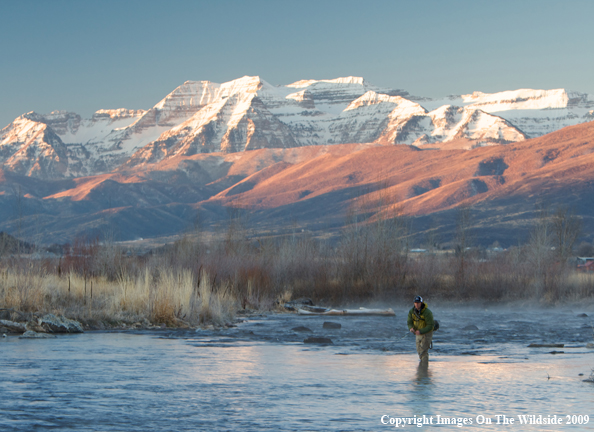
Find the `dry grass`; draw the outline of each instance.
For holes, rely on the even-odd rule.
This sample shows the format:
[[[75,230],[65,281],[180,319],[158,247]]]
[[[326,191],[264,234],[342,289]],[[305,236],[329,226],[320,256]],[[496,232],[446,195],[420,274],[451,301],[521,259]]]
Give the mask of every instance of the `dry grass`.
[[[572,300],[578,300],[594,296],[594,274],[592,273],[571,272],[567,277],[566,283],[569,287],[568,292],[573,296]]]
[[[25,271],[5,270],[0,277],[0,304],[2,308],[37,314],[51,313],[63,315],[85,322],[95,322],[99,321],[111,324],[140,322],[146,320],[154,324],[165,324],[169,326],[194,325],[201,323],[213,323],[221,325],[232,320],[237,308],[237,301],[233,293],[223,287],[212,287],[207,274],[203,272],[199,288],[191,271],[167,269],[156,275],[151,273],[148,268],[137,276],[127,276],[111,281],[104,277],[85,278],[73,273],[61,275],[41,273],[31,270]]]

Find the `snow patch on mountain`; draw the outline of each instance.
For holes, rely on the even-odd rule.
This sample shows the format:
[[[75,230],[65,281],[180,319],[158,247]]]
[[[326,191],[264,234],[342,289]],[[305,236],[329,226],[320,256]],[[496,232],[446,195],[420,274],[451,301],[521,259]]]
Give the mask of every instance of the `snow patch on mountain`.
[[[326,80],[301,80],[285,86],[287,87],[300,88],[312,86],[310,85],[318,83],[343,84],[354,84],[364,86],[368,86],[368,83],[361,77],[348,76],[350,77],[343,77],[334,79]]]
[[[119,109],[102,109],[95,112],[92,117],[91,121],[97,121],[101,119],[108,118],[113,122],[114,121],[126,119],[139,117],[146,112],[143,110],[132,110],[121,108]]]
[[[473,107],[464,107],[462,114],[462,119],[452,130],[449,137],[443,140],[446,141],[461,137],[481,142],[481,144],[493,143],[504,144],[514,142],[522,141],[526,139],[526,135],[504,119]]]
[[[309,109],[315,109],[315,103],[311,94],[307,89],[301,91],[289,94],[284,99],[290,99],[295,101],[299,103],[299,107]]]
[[[569,95],[564,89],[546,90],[521,89],[513,91],[507,91],[491,94],[476,91],[471,94],[463,95],[461,97],[465,104],[469,104],[486,112],[495,112],[522,109],[551,109],[567,107],[569,100]]]

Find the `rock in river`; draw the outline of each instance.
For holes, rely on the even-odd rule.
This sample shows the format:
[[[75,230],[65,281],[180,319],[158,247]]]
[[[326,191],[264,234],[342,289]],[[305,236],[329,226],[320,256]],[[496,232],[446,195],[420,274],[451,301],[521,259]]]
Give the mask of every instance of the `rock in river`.
[[[341,325],[340,323],[330,322],[324,322],[323,324],[323,328],[326,329],[341,329]]]
[[[40,323],[48,332],[53,333],[81,333],[84,331],[82,326],[80,322],[66,318],[62,316],[56,316],[52,314],[48,314],[40,319]]]
[[[299,332],[307,332],[312,333],[312,330],[304,326],[299,326],[291,329],[292,331]]]

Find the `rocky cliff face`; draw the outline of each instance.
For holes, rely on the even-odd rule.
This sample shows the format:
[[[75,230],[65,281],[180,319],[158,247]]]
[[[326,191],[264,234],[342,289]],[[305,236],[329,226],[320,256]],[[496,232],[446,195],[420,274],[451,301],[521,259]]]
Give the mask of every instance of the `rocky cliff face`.
[[[264,148],[284,148],[295,147],[299,145],[293,137],[290,128],[270,112],[262,98],[257,95],[267,85],[259,79],[244,79],[243,85],[222,86],[217,99],[196,112],[192,117],[162,134],[159,138],[133,155],[127,165],[136,165],[178,155],[188,156],[198,153],[225,152],[234,152]],[[264,89],[261,96],[272,105],[279,102],[271,97]],[[291,99],[290,104],[298,105],[304,99]]]
[[[83,119],[76,113],[57,111],[44,115],[31,112],[20,117],[0,132],[0,162],[5,170],[42,178],[76,177],[109,172],[120,166],[129,167],[152,163],[178,156],[188,156],[199,153],[232,152],[268,148],[284,148],[345,143],[415,144],[422,145],[464,138],[479,146],[511,143],[548,133],[562,127],[592,120],[594,116],[594,99],[586,94],[562,90],[518,90],[489,94],[481,92],[435,100],[416,98],[401,90],[379,88],[358,77],[349,77],[330,80],[303,80],[284,86],[273,86],[260,78],[248,76],[222,84],[200,81],[186,81],[149,110],[99,110],[89,119]]]

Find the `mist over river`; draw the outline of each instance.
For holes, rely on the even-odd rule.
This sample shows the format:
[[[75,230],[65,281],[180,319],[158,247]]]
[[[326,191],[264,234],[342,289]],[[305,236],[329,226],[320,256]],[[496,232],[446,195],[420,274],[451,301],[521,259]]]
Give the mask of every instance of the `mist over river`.
[[[520,307],[495,308],[489,306],[445,307],[429,304],[442,327],[435,335],[428,370],[419,368],[412,335],[406,334],[406,306],[395,307],[396,317],[331,317],[276,314],[251,318],[228,330],[167,330],[147,332],[92,332],[41,339],[0,338],[0,431],[374,431],[395,429],[396,418],[433,418],[434,423],[422,425],[424,429],[461,430],[594,430],[594,383],[584,382],[594,367],[593,330],[593,306],[536,309]],[[552,425],[519,425],[519,416],[558,416],[564,423]],[[303,344],[308,336],[330,337],[332,345]],[[564,348],[528,348],[529,343],[564,343]],[[460,420],[460,425],[435,424],[437,417]],[[341,329],[323,329],[323,322],[341,323]],[[580,416],[581,424],[567,425],[568,416]],[[504,426],[496,421],[504,415],[515,422]],[[300,326],[308,327],[312,332],[292,330]],[[408,430],[418,425],[405,425]]]

